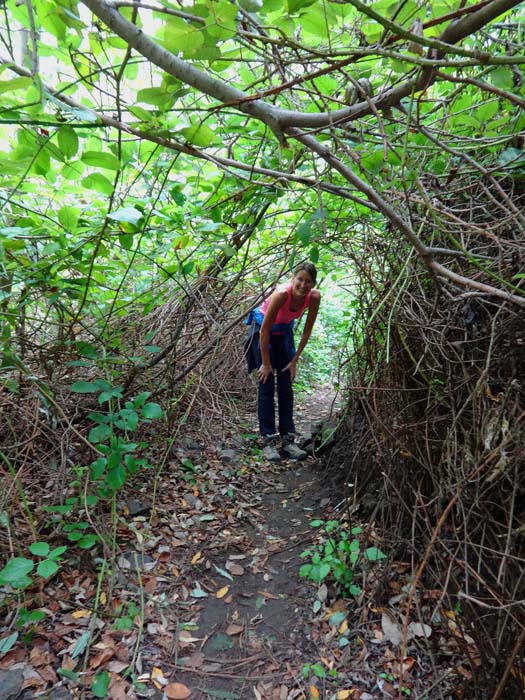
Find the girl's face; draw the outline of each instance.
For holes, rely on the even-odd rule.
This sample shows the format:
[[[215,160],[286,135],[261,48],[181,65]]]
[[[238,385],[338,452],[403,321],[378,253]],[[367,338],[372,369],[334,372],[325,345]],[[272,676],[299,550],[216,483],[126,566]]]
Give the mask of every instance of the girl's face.
[[[305,296],[314,286],[314,282],[311,276],[304,270],[300,270],[300,271],[296,273],[292,279],[292,291],[296,294],[301,296]]]

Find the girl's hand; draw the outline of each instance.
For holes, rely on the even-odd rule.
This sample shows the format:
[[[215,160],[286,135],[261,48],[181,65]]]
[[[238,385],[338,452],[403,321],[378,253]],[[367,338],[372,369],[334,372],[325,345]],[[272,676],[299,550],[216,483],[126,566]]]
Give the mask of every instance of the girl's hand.
[[[291,381],[293,382],[295,378],[297,370],[295,361],[291,361],[283,370],[283,372],[289,370],[290,372],[291,377]]]
[[[271,365],[264,365],[263,363],[257,371],[257,377],[261,383],[265,383],[269,376],[273,374],[273,369]]]

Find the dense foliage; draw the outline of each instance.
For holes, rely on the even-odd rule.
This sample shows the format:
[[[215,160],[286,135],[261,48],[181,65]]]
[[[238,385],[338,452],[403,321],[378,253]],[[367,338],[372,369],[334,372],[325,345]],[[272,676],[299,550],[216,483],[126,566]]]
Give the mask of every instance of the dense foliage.
[[[203,389],[234,394],[240,383],[238,368],[225,360],[239,352],[241,319],[294,263],[307,257],[318,265],[332,304],[324,305],[318,328],[322,343],[307,347],[322,379],[336,366],[352,367],[353,410],[347,432],[366,426],[345,462],[353,468],[357,459],[375,488],[386,472],[384,522],[407,526],[402,517],[424,499],[449,509],[457,502],[479,521],[483,496],[493,502],[498,496],[488,488],[479,492],[467,486],[478,465],[490,464],[492,484],[509,485],[499,458],[520,436],[508,437],[501,426],[520,420],[524,396],[510,392],[523,380],[519,320],[525,305],[522,200],[524,170],[524,11],[517,0],[226,0],[128,2],[127,0],[6,0],[0,6],[0,222],[1,464],[13,485],[30,460],[24,446],[34,442],[76,493],[72,498],[114,499],[115,491],[148,462],[142,452],[151,420],[165,417],[173,441]],[[495,534],[487,546],[492,553],[503,542],[495,579],[487,573],[490,592],[500,586],[498,605],[516,597],[521,578],[505,569],[514,543],[512,518],[493,508]],[[496,674],[496,693],[521,672],[511,667],[519,648],[510,651],[522,614],[497,619],[497,641],[486,656],[508,653],[515,656]],[[36,549],[48,568],[61,558],[40,541],[21,485],[8,489],[18,497]],[[414,551],[432,541],[438,511],[416,527]],[[67,532],[94,545],[93,522]],[[35,563],[10,573],[25,580]],[[516,490],[504,493],[503,503],[523,498]],[[483,553],[483,536],[473,537],[474,551]],[[398,485],[411,469],[402,499]],[[514,359],[500,371],[507,349]],[[381,400],[367,391],[379,383]]]

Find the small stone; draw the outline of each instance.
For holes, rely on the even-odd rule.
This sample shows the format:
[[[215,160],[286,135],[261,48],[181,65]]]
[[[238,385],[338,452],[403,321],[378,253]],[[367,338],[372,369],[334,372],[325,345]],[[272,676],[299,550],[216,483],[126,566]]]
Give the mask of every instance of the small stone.
[[[151,504],[141,501],[135,499],[131,499],[125,502],[124,506],[132,517],[144,514],[150,511],[151,507]]]
[[[23,681],[24,679],[22,674],[19,669],[12,669],[5,672],[0,672],[0,697],[3,700],[10,700],[16,698],[19,694],[22,688]]]
[[[185,493],[183,497],[186,502],[192,509],[197,510],[201,510],[203,505],[202,501],[191,493]]]
[[[225,450],[224,448],[220,450],[218,455],[220,460],[229,463],[234,463],[238,462],[239,458],[238,454],[235,450],[226,448]]]
[[[231,440],[234,446],[238,448],[243,448],[245,444],[245,440],[244,439],[241,435],[237,434],[236,434],[232,436]]]
[[[305,450],[307,446],[311,446],[313,440],[313,436],[311,432],[306,432],[298,436],[296,442],[299,448]]]
[[[318,452],[326,450],[333,446],[336,441],[336,433],[338,426],[338,422],[334,419],[328,419],[322,423],[321,429],[317,434],[315,440],[315,444]]]
[[[180,442],[180,443],[185,449],[195,451],[200,451],[202,448],[200,443],[190,437],[183,437]]]
[[[133,550],[127,550],[119,559],[119,565],[123,568],[132,570],[136,570],[137,566],[142,569],[150,570],[155,565],[156,561],[149,555],[139,551]],[[127,567],[125,563],[125,562],[127,562]]]

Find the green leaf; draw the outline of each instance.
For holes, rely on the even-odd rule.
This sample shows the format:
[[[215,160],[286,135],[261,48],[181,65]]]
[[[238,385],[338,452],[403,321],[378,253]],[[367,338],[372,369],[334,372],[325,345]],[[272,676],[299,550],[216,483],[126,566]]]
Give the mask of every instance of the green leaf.
[[[107,476],[105,482],[109,488],[115,491],[122,487],[126,480],[126,469],[122,464],[118,464],[118,465],[108,470]]]
[[[7,92],[11,92],[21,90],[26,90],[32,86],[33,82],[31,78],[27,77],[17,77],[6,81],[0,81],[0,94]]]
[[[115,426],[123,430],[127,430],[134,431],[138,427],[139,417],[135,410],[128,408],[119,410],[117,419],[114,422]]]
[[[131,113],[138,118],[141,122],[147,122],[151,121],[152,117],[152,113],[146,109],[137,105],[133,105],[128,108]]]
[[[59,675],[73,681],[78,681],[79,677],[79,673],[67,669],[62,668],[58,669],[58,675]]]
[[[113,185],[105,176],[100,173],[93,173],[86,177],[82,179],[82,186],[88,189],[94,190],[102,194],[108,195],[112,195],[114,189]]]
[[[215,135],[213,131],[210,128],[203,124],[199,125],[197,124],[181,129],[180,132],[186,139],[188,141],[194,145],[201,147],[207,147],[214,141]]]
[[[67,546],[60,546],[55,548],[49,552],[48,557],[49,559],[56,560],[60,558],[67,550]],[[78,524],[82,526],[82,523]],[[87,523],[84,525],[88,526]]]
[[[109,214],[108,213],[108,218],[116,221],[130,223],[136,226],[142,217],[143,219],[143,213],[137,209],[133,207],[123,207]]]
[[[141,102],[161,107],[173,102],[172,94],[165,89],[160,87],[150,87],[142,89],[137,92],[137,102]],[[148,119],[152,117],[148,114]]]
[[[315,36],[326,38],[328,29],[327,18],[325,12],[325,7],[313,7],[309,12],[303,14],[301,18],[301,26],[302,30]]]
[[[88,534],[81,537],[77,542],[77,546],[83,549],[88,549],[92,547],[97,543],[99,539],[97,535],[92,534]]]
[[[89,630],[83,633],[78,639],[70,656],[74,659],[81,655],[86,649],[90,639],[91,635]]]
[[[36,556],[47,557],[50,551],[50,547],[48,543],[44,542],[36,542],[29,545],[29,549],[32,554]]]
[[[92,443],[103,442],[109,438],[114,433],[110,425],[97,425],[89,431],[88,441]]]
[[[293,14],[313,4],[316,0],[288,0],[287,4],[288,6],[288,13]]]
[[[477,120],[486,127],[486,123],[499,111],[499,104],[497,100],[493,100],[481,106],[474,111],[474,115]]]
[[[75,208],[68,205],[65,205],[59,209],[58,214],[58,219],[61,224],[67,231],[71,232],[75,232],[77,228],[79,215],[79,210]]]
[[[144,404],[141,413],[142,417],[144,418],[153,420],[154,419],[162,418],[163,414],[163,410],[159,404],[151,402]]]
[[[13,585],[14,587],[18,587],[16,584],[26,580],[27,574],[33,570],[34,566],[34,562],[29,559],[20,557],[16,557],[9,560],[2,570],[0,570],[0,583],[7,583]]]
[[[123,389],[120,387],[114,387],[110,389],[101,392],[98,398],[98,402],[100,405],[114,398],[122,398],[123,393]]]
[[[122,234],[122,232],[119,236],[119,241],[122,247],[126,250],[131,250],[133,246],[133,235],[129,234]]]
[[[151,394],[151,392],[147,391],[143,392],[142,392],[134,398],[132,403],[134,408],[139,408],[144,405],[147,399]]]
[[[326,671],[323,665],[316,663],[318,664],[312,664],[310,668],[312,673],[316,676],[320,678],[325,678],[326,676]]]
[[[375,547],[370,547],[365,550],[364,554],[365,558],[371,561],[378,561],[387,558],[387,555],[382,552],[379,548]]]
[[[106,698],[109,686],[110,680],[110,675],[106,670],[96,675],[91,685],[91,690],[94,696],[98,698]]]
[[[96,481],[98,479],[103,475],[106,469],[107,463],[107,459],[104,457],[99,457],[98,459],[92,462],[90,466],[90,470],[91,478]]]
[[[59,570],[59,566],[56,561],[50,559],[46,559],[38,564],[37,569],[37,573],[44,578],[48,578],[52,576]]]
[[[42,610],[34,610],[27,614],[23,623],[24,625],[29,624],[36,623],[46,618],[46,613]],[[17,621],[17,626],[23,626],[18,623]]]
[[[67,124],[59,128],[57,133],[58,145],[61,151],[66,158],[70,158],[77,154],[79,144],[79,139],[75,129]]]
[[[99,391],[99,387],[93,382],[87,382],[82,380],[74,383],[71,387],[71,391],[78,393],[85,394],[97,392]]]
[[[17,630],[8,636],[0,640],[0,655],[7,653],[13,647],[17,640],[19,635]]]
[[[113,153],[98,151],[84,151],[81,157],[81,159],[86,165],[115,171],[119,170],[121,166],[117,157]]]
[[[83,356],[92,359],[97,359],[98,357],[97,348],[93,345],[85,341],[77,341],[76,346],[78,353]]]
[[[489,76],[490,80],[494,86],[504,90],[510,90],[513,86],[513,76],[512,71],[509,66],[498,66],[492,70]]]
[[[189,24],[181,18],[175,17],[171,17],[165,22],[164,43],[167,49],[175,53],[182,52],[185,57],[190,55],[195,56],[199,49],[204,46],[204,33],[198,28]]]

